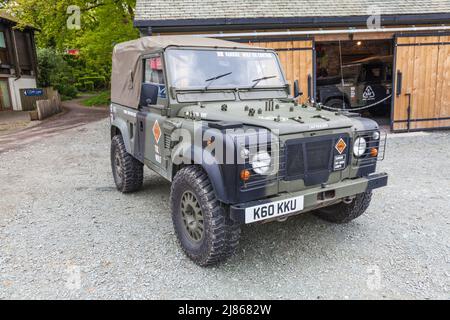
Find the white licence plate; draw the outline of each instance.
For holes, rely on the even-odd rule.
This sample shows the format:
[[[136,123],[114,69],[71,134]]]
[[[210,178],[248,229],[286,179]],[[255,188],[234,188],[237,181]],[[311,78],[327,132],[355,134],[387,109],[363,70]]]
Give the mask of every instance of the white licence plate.
[[[303,210],[304,206],[304,196],[297,196],[299,197],[290,198],[278,201],[268,203],[261,205],[245,208],[245,222],[250,223],[278,217],[291,213],[296,212]]]

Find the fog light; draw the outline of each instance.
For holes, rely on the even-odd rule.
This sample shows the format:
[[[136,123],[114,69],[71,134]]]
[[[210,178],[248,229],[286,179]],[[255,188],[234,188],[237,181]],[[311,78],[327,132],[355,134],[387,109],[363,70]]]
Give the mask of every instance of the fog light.
[[[241,180],[244,181],[248,181],[250,178],[251,174],[249,170],[244,169],[244,170],[241,171],[240,176]]]
[[[370,156],[373,157],[377,157],[378,153],[378,150],[375,148],[371,148],[370,151]]]

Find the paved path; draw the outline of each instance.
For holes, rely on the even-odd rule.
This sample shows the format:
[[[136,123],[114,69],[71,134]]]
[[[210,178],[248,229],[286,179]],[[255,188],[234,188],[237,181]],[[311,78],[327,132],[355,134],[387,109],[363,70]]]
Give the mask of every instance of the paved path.
[[[58,134],[62,131],[82,126],[88,123],[99,120],[108,116],[108,108],[104,107],[85,107],[80,105],[81,99],[76,99],[74,100],[66,101],[62,103],[64,111],[60,114],[52,117],[43,121],[38,125],[9,133],[0,136],[0,154],[9,150],[15,150],[29,144]]]

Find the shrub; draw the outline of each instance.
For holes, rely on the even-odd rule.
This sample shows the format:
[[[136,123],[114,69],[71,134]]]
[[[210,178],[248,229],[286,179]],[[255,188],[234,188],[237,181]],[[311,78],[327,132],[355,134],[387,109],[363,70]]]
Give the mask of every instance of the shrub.
[[[88,82],[92,82],[93,83],[95,88],[103,88],[105,85],[106,81],[105,77],[96,75],[98,76],[87,76],[79,78],[79,82],[84,82],[84,83]]]
[[[99,94],[89,98],[82,101],[82,104],[86,106],[106,106],[110,104],[110,92],[108,91],[104,91]]]
[[[94,82],[92,81],[85,81],[83,82],[84,86],[84,89],[87,91],[94,91],[95,87],[94,86]]]
[[[59,54],[53,49],[45,48],[38,50],[38,66],[39,70],[38,77],[38,85],[44,87],[54,86],[60,82],[63,77],[68,77],[70,73],[70,69],[68,64],[66,63],[61,54]]]
[[[74,86],[78,89],[76,90],[83,91],[84,89],[84,84],[79,82],[75,83]]]
[[[55,89],[57,89],[61,96],[63,100],[72,99],[76,97],[78,93],[78,92],[77,88],[73,85],[66,83],[61,83],[57,85],[56,84]]]

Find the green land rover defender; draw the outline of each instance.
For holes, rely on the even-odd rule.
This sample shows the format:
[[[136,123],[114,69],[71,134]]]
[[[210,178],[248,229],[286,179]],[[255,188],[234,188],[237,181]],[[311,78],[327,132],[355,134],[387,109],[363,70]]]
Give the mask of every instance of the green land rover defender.
[[[377,162],[384,157],[385,139],[376,122],[348,112],[330,112],[313,103],[299,104],[296,99],[301,95],[297,80],[291,88],[286,79],[277,56],[273,50],[215,39],[186,36],[145,37],[116,45],[113,52],[111,120],[111,160],[113,177],[118,190],[124,193],[136,192],[142,185],[144,165],[171,182],[170,206],[174,228],[181,247],[189,258],[201,266],[216,264],[234,253],[238,245],[242,224],[287,220],[290,216],[312,211],[321,218],[336,223],[348,222],[360,216],[369,206],[373,190],[387,185],[387,173],[375,173]]]

